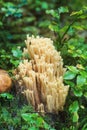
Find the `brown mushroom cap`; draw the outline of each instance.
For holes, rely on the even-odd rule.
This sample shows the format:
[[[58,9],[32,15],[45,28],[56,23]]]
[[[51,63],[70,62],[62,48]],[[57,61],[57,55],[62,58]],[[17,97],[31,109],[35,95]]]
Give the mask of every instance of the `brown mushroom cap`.
[[[10,77],[6,71],[4,70],[0,70],[0,93],[8,91],[11,87],[12,81]]]

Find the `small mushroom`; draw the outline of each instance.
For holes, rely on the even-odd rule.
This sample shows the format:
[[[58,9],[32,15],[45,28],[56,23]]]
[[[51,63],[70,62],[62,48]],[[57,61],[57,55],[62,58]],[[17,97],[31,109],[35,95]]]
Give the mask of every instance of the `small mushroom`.
[[[5,92],[9,90],[10,90],[12,83],[12,81],[10,77],[6,71],[1,69],[0,70],[0,93]]]

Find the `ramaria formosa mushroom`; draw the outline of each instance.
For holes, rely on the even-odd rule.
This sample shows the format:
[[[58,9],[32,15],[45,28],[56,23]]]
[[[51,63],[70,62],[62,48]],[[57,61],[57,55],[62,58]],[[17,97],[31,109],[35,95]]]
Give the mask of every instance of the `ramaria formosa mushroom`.
[[[64,105],[65,103],[66,97],[68,93],[69,86],[65,86],[63,83],[63,77],[65,70],[63,67],[63,61],[60,55],[60,54],[61,53],[56,51],[54,46],[53,45],[53,41],[49,38],[45,38],[37,36],[37,37],[32,36],[32,37],[27,36],[26,44],[27,48],[25,48],[23,54],[29,54],[29,55],[31,59],[29,62],[28,59],[24,59],[23,62],[20,63],[18,67],[15,71],[16,76],[15,74],[16,79],[18,82],[20,87],[23,86],[25,88],[23,92],[25,95],[29,103],[31,103],[37,111],[42,112],[52,112],[56,113],[59,111],[63,110]]]

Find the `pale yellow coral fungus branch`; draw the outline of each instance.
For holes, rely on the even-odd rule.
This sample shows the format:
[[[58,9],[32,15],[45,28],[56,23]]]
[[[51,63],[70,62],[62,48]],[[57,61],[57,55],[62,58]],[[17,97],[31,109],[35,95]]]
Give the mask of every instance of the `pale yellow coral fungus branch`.
[[[56,51],[54,46],[53,45],[53,41],[49,38],[45,38],[37,36],[38,37],[30,36],[32,37],[27,36],[27,38],[25,42],[27,47],[28,48],[25,48],[23,53],[28,53],[32,59],[29,61],[25,59],[24,59],[22,63],[20,63],[17,69],[16,74],[17,80],[18,82],[22,81],[22,85],[23,85],[25,89],[24,92],[29,103],[31,103],[37,111],[42,112],[52,112],[56,113],[59,111],[63,110],[64,105],[66,100],[66,97],[68,93],[69,86],[65,86],[63,82],[63,77],[65,70],[65,68],[63,68],[63,61],[60,55],[60,54],[61,53]]]

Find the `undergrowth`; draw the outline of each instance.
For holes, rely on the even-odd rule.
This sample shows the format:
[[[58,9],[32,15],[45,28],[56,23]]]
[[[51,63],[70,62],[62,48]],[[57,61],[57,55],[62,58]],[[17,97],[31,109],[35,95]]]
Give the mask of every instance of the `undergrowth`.
[[[11,90],[11,94],[7,93],[0,94],[0,130],[55,130],[53,129],[60,130],[86,130],[87,128],[87,108],[86,110],[87,102],[87,31],[86,19],[87,17],[87,8],[85,5],[82,9],[78,11],[74,11],[71,13],[67,7],[61,7],[55,10],[53,9],[50,10],[48,6],[45,2],[42,10],[46,11],[46,18],[47,24],[43,27],[46,28],[48,24],[51,31],[53,36],[54,44],[56,50],[60,51],[63,58],[64,64],[65,67],[66,65],[67,70],[64,76],[64,83],[70,86],[69,92],[63,112],[59,112],[58,116],[54,114],[50,115],[47,115],[44,117],[41,116],[33,110],[33,108],[25,102],[24,103],[25,100],[20,98],[20,94],[19,96],[15,94],[14,95],[14,90]],[[12,75],[12,70],[18,66],[22,59],[22,52],[20,47],[12,46],[11,45],[13,44],[8,44],[9,40],[11,42],[15,41],[14,38],[16,39],[17,37],[10,34],[4,32],[3,35],[4,34],[1,38],[3,42],[5,46],[3,46],[3,44],[0,44],[1,49],[0,52],[0,68],[5,69]],[[22,8],[19,11],[15,4],[8,3],[8,5],[4,5],[3,0],[1,4],[5,7],[1,11],[6,14],[4,20],[4,17],[2,23],[0,21],[0,28],[4,31],[5,25],[5,19],[10,16],[10,21],[14,16],[16,20],[16,18],[21,16],[22,15],[24,16]],[[37,7],[39,3],[37,3],[36,16],[37,14],[39,18],[38,10],[40,10],[41,9]],[[34,21],[37,19],[33,16],[32,16],[30,21],[28,22]],[[26,6],[26,1],[24,4],[20,5],[21,7]],[[43,26],[43,22],[42,21],[40,26]],[[17,25],[17,23],[13,23],[15,24],[11,26]],[[29,20],[26,15],[26,20]],[[24,32],[28,29],[26,28],[25,28]],[[22,30],[19,30],[19,34],[20,32]],[[21,45],[20,43],[21,47],[25,45]],[[3,36],[5,36],[6,35],[5,39]],[[32,7],[30,11],[31,11],[33,7]],[[7,40],[7,44],[5,44],[6,42]],[[13,13],[11,11],[12,9]],[[17,10],[17,12],[14,11]],[[24,34],[23,37],[24,39]]]

